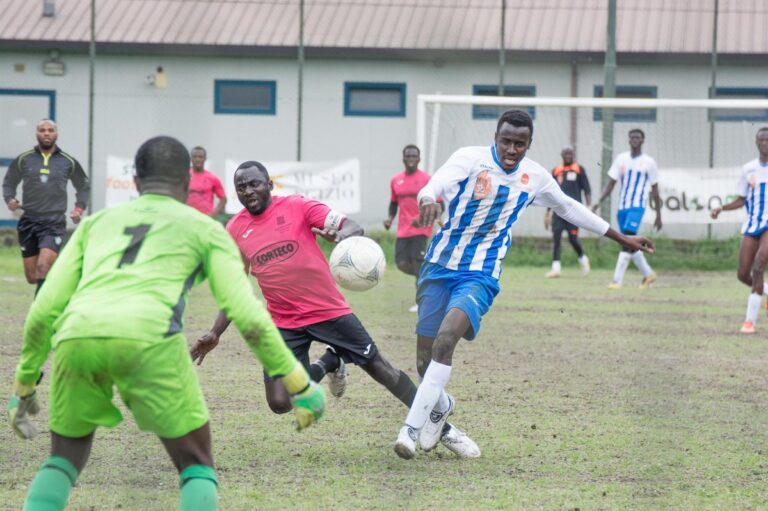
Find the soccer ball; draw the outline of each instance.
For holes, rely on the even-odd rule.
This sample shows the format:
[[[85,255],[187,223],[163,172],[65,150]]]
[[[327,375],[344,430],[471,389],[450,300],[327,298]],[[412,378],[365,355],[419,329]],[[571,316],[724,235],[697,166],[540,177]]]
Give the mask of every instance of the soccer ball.
[[[386,262],[384,253],[380,246],[372,239],[362,236],[354,236],[345,239],[338,243],[331,253],[329,263],[332,274],[337,284],[346,289],[354,291],[364,291],[376,286],[383,276]]]

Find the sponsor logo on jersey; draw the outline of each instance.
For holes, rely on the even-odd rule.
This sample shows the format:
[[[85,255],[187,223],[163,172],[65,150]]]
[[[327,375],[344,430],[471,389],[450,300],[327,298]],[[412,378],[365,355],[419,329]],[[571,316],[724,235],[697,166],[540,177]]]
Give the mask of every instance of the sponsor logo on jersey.
[[[282,262],[288,259],[297,253],[299,248],[299,245],[297,241],[289,240],[284,241],[280,241],[269,245],[252,256],[251,263],[255,266],[264,266],[270,264]]]
[[[242,237],[245,239],[250,235],[253,230],[254,229],[248,229],[247,231],[243,233]]]
[[[520,180],[521,184],[526,185],[528,184],[530,179],[528,174],[527,173],[523,173],[521,176]]]

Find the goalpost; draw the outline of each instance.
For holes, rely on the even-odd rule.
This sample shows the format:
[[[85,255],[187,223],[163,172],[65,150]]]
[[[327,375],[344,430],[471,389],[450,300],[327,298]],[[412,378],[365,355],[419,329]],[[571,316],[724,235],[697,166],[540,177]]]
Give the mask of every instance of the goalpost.
[[[577,161],[585,167],[591,183],[593,199],[598,197],[602,187],[601,176],[603,145],[602,109],[611,108],[614,113],[613,140],[607,144],[613,157],[628,150],[628,130],[638,128],[646,134],[643,150],[658,162],[666,236],[678,238],[700,238],[713,234],[720,237],[732,236],[744,217],[736,213],[722,217],[710,227],[709,210],[733,198],[741,165],[757,157],[755,137],[758,128],[768,125],[768,99],[675,99],[564,97],[513,97],[448,95],[435,94],[417,96],[417,142],[422,152],[422,168],[431,173],[438,169],[457,148],[472,145],[492,145],[499,114],[509,108],[527,109],[534,119],[534,135],[528,156],[550,170],[561,162],[560,153],[566,144],[575,147]],[[528,214],[516,232],[525,235],[546,235],[538,215]],[[653,221],[653,215],[646,215],[646,220]]]

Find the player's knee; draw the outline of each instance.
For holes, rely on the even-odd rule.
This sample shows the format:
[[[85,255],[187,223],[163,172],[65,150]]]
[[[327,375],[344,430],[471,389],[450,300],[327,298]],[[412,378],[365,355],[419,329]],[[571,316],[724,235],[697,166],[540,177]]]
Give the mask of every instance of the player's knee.
[[[271,411],[276,414],[284,414],[288,413],[292,410],[292,406],[289,399],[275,398],[267,398],[268,404]]]
[[[51,264],[44,262],[38,262],[35,268],[36,275],[36,279],[42,279],[46,277],[51,267]],[[35,280],[31,282],[37,282]]]
[[[37,273],[35,272],[25,272],[25,277],[27,281],[27,283],[32,284],[36,284],[37,282]]]
[[[435,340],[432,350],[432,358],[441,363],[450,364],[452,360],[452,355],[456,345],[461,336],[460,334],[458,335],[454,332],[447,331],[439,333]]]
[[[739,281],[747,285],[751,285],[752,280],[751,277],[751,270],[744,268],[739,268],[737,271],[737,277]]]
[[[399,259],[396,263],[399,270],[404,273],[409,274],[413,274],[412,271],[412,266],[410,261],[400,260]]]

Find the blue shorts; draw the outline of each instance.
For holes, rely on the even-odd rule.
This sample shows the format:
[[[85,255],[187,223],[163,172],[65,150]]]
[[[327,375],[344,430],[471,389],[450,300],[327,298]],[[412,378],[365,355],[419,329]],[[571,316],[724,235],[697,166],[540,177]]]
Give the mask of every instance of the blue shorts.
[[[639,230],[642,219],[644,214],[645,208],[639,207],[634,208],[620,209],[617,214],[619,228],[622,234],[636,234]]]
[[[447,312],[453,308],[458,308],[466,314],[470,322],[470,327],[462,336],[468,340],[473,340],[479,331],[482,316],[487,313],[499,289],[498,280],[479,271],[461,271],[451,270],[433,263],[424,263],[420,271],[417,291],[418,317],[416,333],[423,336],[436,337],[440,326]]]

